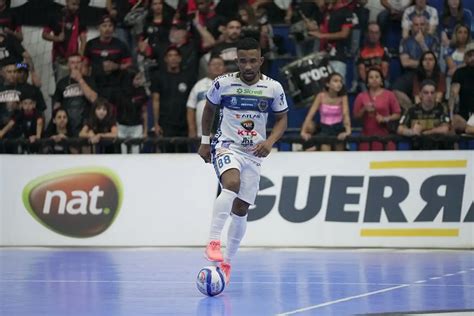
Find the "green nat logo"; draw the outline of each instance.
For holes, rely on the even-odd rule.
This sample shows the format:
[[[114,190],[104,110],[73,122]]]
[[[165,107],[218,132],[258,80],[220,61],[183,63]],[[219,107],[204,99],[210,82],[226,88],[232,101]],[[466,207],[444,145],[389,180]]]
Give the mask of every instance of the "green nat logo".
[[[84,168],[65,170],[40,177],[27,184],[23,191],[23,203],[32,216],[47,228],[55,232],[66,236],[79,238],[92,237],[100,234],[110,227],[119,212],[123,196],[121,183],[117,175],[111,169],[99,168]]]

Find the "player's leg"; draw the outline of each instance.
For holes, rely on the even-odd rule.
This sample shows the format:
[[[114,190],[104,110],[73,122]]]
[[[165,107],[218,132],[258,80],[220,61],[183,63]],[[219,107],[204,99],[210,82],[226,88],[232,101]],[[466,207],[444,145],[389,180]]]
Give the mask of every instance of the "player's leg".
[[[209,241],[205,253],[207,260],[214,261],[220,262],[224,260],[221,251],[221,233],[227,219],[230,215],[235,198],[236,198],[240,188],[240,165],[232,153],[227,153],[229,154],[220,155],[214,159],[214,163],[215,169],[219,177],[222,188],[221,192],[214,202],[213,212],[209,237]]]
[[[260,170],[260,164],[253,161],[247,160],[244,166],[241,170],[240,179],[240,190],[238,196],[234,201],[228,233],[224,261],[221,265],[221,267],[226,276],[226,282],[229,282],[230,278],[231,261],[237,252],[240,246],[240,244],[245,234],[247,225],[247,215],[249,206],[254,203],[259,188]]]

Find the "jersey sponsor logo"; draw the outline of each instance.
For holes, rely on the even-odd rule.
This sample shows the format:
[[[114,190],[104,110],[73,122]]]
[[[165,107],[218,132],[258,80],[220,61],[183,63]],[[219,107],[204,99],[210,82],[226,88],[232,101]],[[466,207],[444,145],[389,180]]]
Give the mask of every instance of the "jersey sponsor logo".
[[[258,109],[262,112],[266,111],[268,107],[268,101],[266,100],[260,100],[257,105]]]
[[[240,88],[236,89],[236,91],[238,94],[257,95],[260,96],[263,94],[263,90],[255,90],[247,88]]]
[[[235,114],[236,119],[246,119],[244,118],[253,119],[259,119],[261,118],[261,114],[237,114],[239,113]]]
[[[232,97],[230,102],[232,106],[233,104],[233,106],[237,105],[237,98],[236,97]]]
[[[256,136],[259,134],[254,130],[250,130],[244,129],[246,130],[237,129],[237,134],[240,136]]]
[[[243,128],[249,131],[250,131],[254,129],[255,125],[254,121],[250,120],[245,120],[240,123]]]

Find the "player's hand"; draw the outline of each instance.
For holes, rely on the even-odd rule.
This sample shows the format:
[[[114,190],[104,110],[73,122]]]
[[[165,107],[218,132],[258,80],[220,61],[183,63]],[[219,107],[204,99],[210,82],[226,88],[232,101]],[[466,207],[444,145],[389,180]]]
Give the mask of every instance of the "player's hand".
[[[203,159],[205,163],[209,163],[211,162],[210,145],[208,144],[201,144],[198,150],[198,152],[199,156]]]
[[[272,144],[267,140],[256,145],[254,149],[253,154],[257,157],[264,157],[268,156],[271,151],[273,144]]]

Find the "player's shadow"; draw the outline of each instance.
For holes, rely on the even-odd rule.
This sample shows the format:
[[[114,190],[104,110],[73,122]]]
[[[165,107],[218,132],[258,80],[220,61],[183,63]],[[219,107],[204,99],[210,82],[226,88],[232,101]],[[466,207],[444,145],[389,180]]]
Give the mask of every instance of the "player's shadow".
[[[220,295],[212,297],[206,297],[200,300],[197,307],[196,314],[198,316],[228,316],[232,315],[232,306],[230,298],[224,293],[220,294]]]

